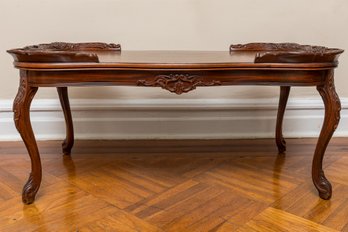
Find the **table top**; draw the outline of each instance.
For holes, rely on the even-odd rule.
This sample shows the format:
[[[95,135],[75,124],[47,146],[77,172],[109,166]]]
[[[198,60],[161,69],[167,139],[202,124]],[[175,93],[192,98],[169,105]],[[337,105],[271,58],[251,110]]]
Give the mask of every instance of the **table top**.
[[[91,69],[96,68],[131,68],[154,69],[160,68],[171,69],[184,69],[237,68],[329,68],[336,67],[338,56],[344,51],[340,49],[335,49],[318,46],[301,45],[290,43],[256,43],[232,45],[228,51],[125,51],[121,50],[121,46],[117,44],[93,43],[69,43],[55,42],[57,43],[35,45],[17,49],[13,49],[8,51],[14,58],[16,67],[26,69],[79,69],[87,68]]]

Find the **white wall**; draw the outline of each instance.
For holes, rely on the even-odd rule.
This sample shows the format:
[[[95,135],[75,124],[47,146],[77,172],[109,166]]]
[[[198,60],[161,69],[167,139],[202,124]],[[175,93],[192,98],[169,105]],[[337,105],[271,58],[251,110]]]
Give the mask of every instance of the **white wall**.
[[[242,43],[262,41],[269,42],[296,42],[304,44],[322,45],[348,49],[348,1],[344,0],[245,0],[241,1],[221,0],[85,0],[62,0],[58,1],[38,0],[0,0],[0,68],[1,72],[0,101],[13,99],[16,93],[18,84],[18,71],[11,66],[12,58],[4,52],[7,49],[45,42],[62,41],[76,42],[93,41],[121,43],[123,50],[152,50],[159,49],[176,50],[227,50],[230,43]],[[184,95],[177,96],[161,89],[149,88],[121,87],[91,88],[71,88],[70,95],[72,99],[96,98],[113,99],[169,99],[183,100],[189,98],[232,99],[243,99],[276,98],[278,94],[278,87],[227,87],[201,88]],[[348,54],[342,54],[340,61],[340,66],[336,72],[336,80],[337,90],[341,98],[348,98]],[[320,99],[314,88],[303,88],[293,88],[290,98],[297,98],[304,99],[309,98]],[[37,99],[45,99],[56,98],[56,91],[52,88],[38,90]]]
[[[241,43],[257,41],[284,42],[295,42],[330,46],[348,49],[348,0],[267,0],[263,1],[251,0],[236,1],[226,0],[86,0],[61,0],[57,1],[39,0],[0,0],[0,28],[1,32],[0,41],[0,59],[1,81],[6,84],[0,86],[0,99],[12,99],[17,89],[18,76],[11,64],[11,57],[4,52],[6,49],[44,42],[61,41],[100,41],[121,43],[124,49],[137,50],[160,49],[205,50],[227,50],[230,43]],[[79,88],[72,90],[72,97],[77,98],[93,97],[108,98],[112,97],[129,98],[149,97],[160,98],[176,97],[175,95],[156,89],[137,89],[121,87],[116,89],[110,88],[105,91],[99,91],[94,88],[88,90]],[[279,92],[273,88],[257,88],[257,91],[248,91],[252,87],[242,88],[228,87],[219,92],[214,89],[203,89],[186,94],[186,98],[196,98],[208,95],[214,98],[227,97],[273,97]],[[347,55],[343,54],[340,59],[341,65],[337,72],[337,90],[342,97],[348,97],[348,78],[348,60]],[[293,94],[299,96],[318,95],[313,89],[301,88]],[[40,92],[38,96],[42,98],[49,98],[56,97],[55,90],[50,89]]]

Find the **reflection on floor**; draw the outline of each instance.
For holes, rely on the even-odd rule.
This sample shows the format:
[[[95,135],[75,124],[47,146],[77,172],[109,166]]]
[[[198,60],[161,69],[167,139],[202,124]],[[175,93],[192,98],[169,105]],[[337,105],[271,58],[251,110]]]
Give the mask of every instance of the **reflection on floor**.
[[[320,200],[311,180],[311,161],[316,139],[292,139],[287,141],[287,155],[278,155],[274,140],[213,140],[159,141],[77,141],[71,157],[61,155],[60,141],[39,142],[43,168],[43,181],[34,205],[22,205],[20,193],[29,173],[30,163],[24,145],[20,142],[0,142],[0,231],[158,231],[304,231],[348,231],[348,138],[334,138],[328,148],[324,162],[326,175],[333,185],[333,198],[329,201]]]

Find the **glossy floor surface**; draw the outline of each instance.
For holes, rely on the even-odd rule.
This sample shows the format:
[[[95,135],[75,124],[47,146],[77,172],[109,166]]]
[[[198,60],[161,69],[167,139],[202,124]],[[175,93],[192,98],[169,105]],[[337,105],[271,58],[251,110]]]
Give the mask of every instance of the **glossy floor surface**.
[[[219,231],[348,231],[348,138],[334,138],[328,148],[324,163],[326,175],[333,185],[333,198],[329,201],[320,200],[311,180],[311,161],[316,139],[293,139],[287,141],[288,150],[286,155],[279,155],[273,140],[143,141],[77,141],[71,157],[61,155],[60,142],[56,141],[38,143],[42,155],[43,181],[34,205],[22,205],[20,193],[23,185],[28,177],[30,164],[24,145],[20,142],[0,142],[0,231],[165,231]]]

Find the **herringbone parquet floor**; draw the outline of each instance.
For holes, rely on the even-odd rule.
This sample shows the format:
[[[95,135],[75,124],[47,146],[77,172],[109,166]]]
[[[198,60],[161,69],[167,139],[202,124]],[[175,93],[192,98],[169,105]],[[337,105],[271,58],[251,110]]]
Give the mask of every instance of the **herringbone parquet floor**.
[[[162,141],[77,141],[71,157],[62,157],[58,141],[39,143],[42,158],[43,172],[43,181],[35,203],[31,205],[22,205],[20,193],[29,172],[29,159],[21,142],[0,142],[0,231],[123,231],[182,231],[218,231],[348,231],[348,138],[335,138],[329,146],[324,163],[326,174],[333,185],[333,198],[329,201],[320,200],[312,183],[310,173],[312,156],[316,139],[289,139],[287,155],[278,155],[273,140]]]

